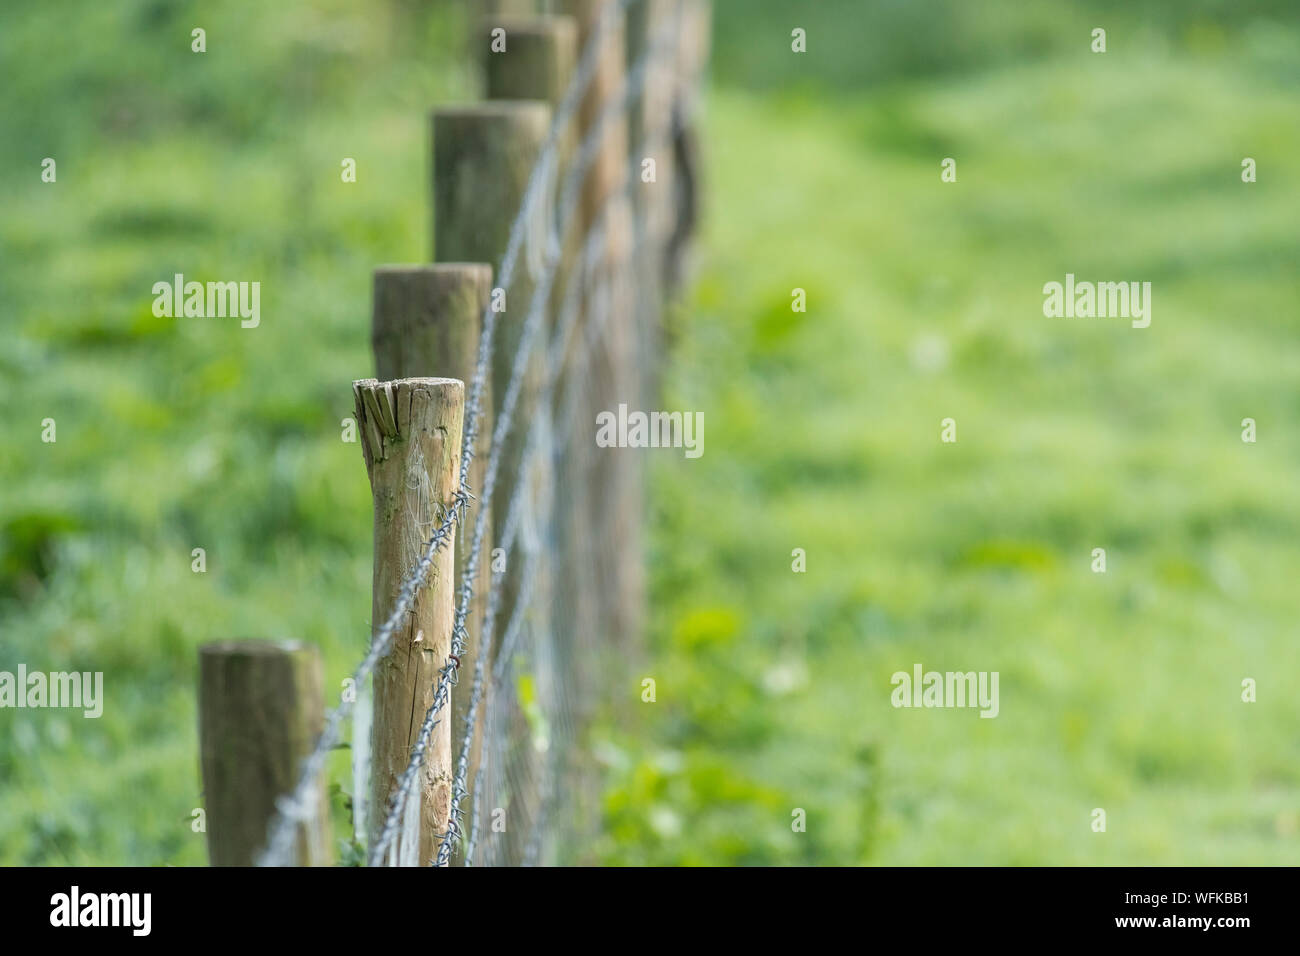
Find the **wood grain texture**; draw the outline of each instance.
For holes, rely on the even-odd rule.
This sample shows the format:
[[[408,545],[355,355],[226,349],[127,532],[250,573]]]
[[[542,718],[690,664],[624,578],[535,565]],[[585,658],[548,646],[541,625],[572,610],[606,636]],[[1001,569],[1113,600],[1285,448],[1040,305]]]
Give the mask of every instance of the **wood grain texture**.
[[[477,361],[483,312],[487,305],[492,281],[492,267],[480,263],[386,266],[374,271],[372,341],[378,377],[382,380],[416,376],[443,376],[472,382]],[[466,733],[473,669],[477,663],[484,618],[484,608],[492,576],[490,560],[481,560],[466,621],[468,634],[460,668],[461,680],[451,697],[453,760],[459,760],[459,749]],[[464,545],[455,549],[455,581],[458,589],[470,551],[468,545],[474,522],[485,520],[485,542],[493,541],[493,516],[487,503],[477,499],[467,514],[467,527],[456,536]],[[480,428],[468,475],[471,494],[482,488],[491,440],[490,427]],[[480,727],[472,734],[464,806],[471,806],[482,743]],[[491,423],[493,413],[490,375],[480,400],[482,422]],[[485,687],[479,713],[479,725],[491,688]],[[453,865],[461,861],[454,854]]]
[[[443,523],[458,491],[464,408],[464,382],[455,379],[415,377],[382,382],[372,379],[353,383],[357,417],[374,504],[374,560],[372,622],[381,626],[396,604],[401,583],[418,563],[433,532]],[[374,671],[374,714],[372,728],[372,837],[380,822],[418,739],[424,715],[433,702],[439,672],[449,654],[454,617],[455,536],[434,557],[432,570],[394,635],[389,651]],[[447,829],[452,777],[451,720],[443,718],[433,730],[420,780],[419,862],[425,866],[435,859],[440,835]],[[403,849],[400,835],[394,844],[399,858]]]
[[[499,101],[462,108],[436,111],[433,118],[434,140],[433,187],[436,211],[438,260],[498,262],[506,251],[510,228],[523,202],[530,175],[547,135],[551,116],[550,105],[541,102]],[[513,371],[535,287],[528,265],[529,249],[525,249],[506,294],[504,310],[497,313],[491,366],[492,394],[499,415]],[[511,493],[518,484],[527,429],[533,415],[542,372],[543,337],[535,341],[510,429],[501,446],[496,490],[488,504],[499,528],[504,524]],[[497,625],[497,651],[516,599],[519,577],[517,565],[504,573]],[[553,198],[549,189],[541,197],[536,212],[542,225]],[[532,229],[531,251],[536,254],[545,230]],[[488,561],[497,541],[487,538],[483,558]],[[482,427],[490,433],[495,429],[495,421],[486,418]]]
[[[266,845],[276,799],[294,789],[303,759],[314,746],[323,728],[322,667],[317,647],[294,641],[231,640],[207,644],[200,648],[198,705],[200,746],[210,863],[214,866],[251,866]],[[323,784],[315,793],[316,812],[311,821],[298,827],[294,861],[299,865],[331,865],[333,848]]]

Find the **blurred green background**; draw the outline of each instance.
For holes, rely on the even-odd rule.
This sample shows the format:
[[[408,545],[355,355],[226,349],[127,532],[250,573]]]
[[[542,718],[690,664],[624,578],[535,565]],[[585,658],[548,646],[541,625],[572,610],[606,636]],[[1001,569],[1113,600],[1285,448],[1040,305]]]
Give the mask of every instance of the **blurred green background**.
[[[1300,301],[1300,14],[1292,0],[1101,2],[982,0],[718,0],[704,129],[708,198],[695,287],[678,315],[665,406],[705,412],[705,457],[656,456],[651,487],[651,616],[644,664],[659,696],[589,741],[605,775],[603,837],[576,857],[602,863],[1280,864],[1300,861],[1300,719],[1297,305]],[[19,3],[0,13],[0,377],[0,668],[103,670],[107,701],[97,722],[59,712],[0,711],[0,863],[204,864],[193,694],[197,645],[220,636],[298,636],[320,643],[334,688],[363,652],[369,631],[370,495],[357,447],[338,440],[353,378],[372,373],[367,331],[372,267],[427,258],[426,109],[478,96],[465,2]],[[192,279],[261,280],[262,326],[153,317],[151,285],[177,271]],[[1043,318],[1041,287],[1064,276],[1153,282],[1153,324]],[[1001,714],[891,708],[889,675],[912,668],[1000,671]],[[959,442],[940,444],[939,421],[956,418]],[[357,158],[358,183],[340,183],[341,158]],[[208,53],[190,53],[192,27],[207,29]],[[1108,574],[1090,572],[1092,548],[1107,548]],[[1092,28],[1107,29],[1108,53],[1090,52]],[[958,182],[940,183],[942,158],[957,159]],[[193,547],[207,549],[208,573],[190,572]],[[45,156],[58,160],[57,184],[39,180]],[[791,53],[792,28],[807,30],[808,53]],[[1259,443],[1240,441],[1244,417],[1258,421]],[[792,288],[807,290],[808,312],[791,313]],[[58,443],[39,441],[45,417],[57,420]],[[1258,183],[1239,178],[1245,156],[1258,161]],[[1258,703],[1240,701],[1245,677],[1258,681]],[[806,549],[807,572],[791,572],[791,549]],[[1095,807],[1107,809],[1107,833],[1091,832]],[[793,809],[807,811],[807,833],[791,832]]]

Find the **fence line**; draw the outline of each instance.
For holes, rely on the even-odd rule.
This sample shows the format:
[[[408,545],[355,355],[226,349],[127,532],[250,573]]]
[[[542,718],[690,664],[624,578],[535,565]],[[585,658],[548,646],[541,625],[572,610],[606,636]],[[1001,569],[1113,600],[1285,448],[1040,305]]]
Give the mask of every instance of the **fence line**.
[[[541,325],[560,258],[561,242],[575,215],[584,175],[593,162],[609,125],[641,93],[653,49],[628,77],[620,94],[609,103],[585,135],[566,180],[559,207],[558,222],[548,234],[542,277],[535,286],[523,332],[513,364],[509,386],[497,416],[482,495],[485,502],[493,499],[504,444],[514,423],[514,413],[523,386],[525,366],[531,354],[532,342]],[[409,799],[423,763],[430,736],[438,720],[436,715],[445,706],[460,663],[449,661],[440,676],[434,702],[426,713],[417,744],[387,812],[381,832],[370,852],[371,864],[375,866],[395,834],[405,801]],[[463,571],[453,633],[452,655],[463,653],[466,636],[465,625],[478,568],[486,524],[481,510],[475,523],[469,559]],[[446,837],[439,848],[438,865],[447,865],[451,843],[459,832],[459,822],[453,817]],[[461,472],[462,482],[467,481],[472,431],[467,422]],[[488,601],[489,615],[499,597],[498,578],[494,578]],[[538,158],[539,180],[549,176],[548,160]],[[484,625],[483,644],[491,640],[491,631]],[[515,488],[515,498],[521,494],[525,486],[521,481]],[[489,333],[484,332],[485,342],[490,345]],[[453,794],[453,808],[458,806],[457,797]],[[664,39],[655,49],[667,43]]]
[[[562,280],[563,298],[552,295],[565,260],[566,241],[589,191],[586,185],[613,127],[641,101],[653,69],[680,61],[685,8],[698,0],[673,0],[674,9],[591,121],[568,163],[557,203],[549,203],[566,150],[566,136],[599,72],[606,47],[621,35],[627,11],[639,3],[662,13],[666,3],[658,0],[606,0],[601,9],[531,169],[500,258],[495,285],[509,294],[522,254],[533,289],[501,402],[496,408],[482,488],[470,489],[470,473],[494,351],[498,314],[491,302],[483,313],[473,377],[467,385],[457,482],[442,516],[399,585],[391,612],[373,632],[370,648],[351,675],[358,694],[384,658],[444,549],[451,548],[472,504],[477,504],[468,556],[461,568],[447,657],[441,666],[404,771],[391,791],[378,826],[354,828],[373,835],[365,856],[368,864],[412,862],[412,843],[404,833],[419,826],[421,790],[415,785],[427,763],[430,740],[444,717],[469,641],[468,620],[503,454],[520,410],[532,414],[496,544],[508,569],[517,550],[523,553],[522,569],[499,647],[494,642],[502,601],[504,575],[493,574],[486,594],[465,724],[450,753],[454,761],[445,831],[437,834],[435,865],[448,865],[458,843],[469,865],[482,845],[485,793],[497,794],[501,775],[530,774],[528,793],[517,787],[513,797],[533,802],[533,828],[516,856],[524,863],[537,863],[543,851],[544,825],[558,805],[557,783],[566,766],[560,746],[536,756],[556,733],[572,739],[576,723],[567,694],[575,683],[561,659],[590,636],[563,634],[539,621],[560,621],[571,612],[554,586],[564,572],[541,556],[541,538],[554,539],[561,514],[579,492],[571,480],[557,506],[556,457],[566,447],[575,423],[571,413],[557,430],[550,424],[554,408],[573,408],[575,389],[590,388],[592,344],[609,335],[611,289],[620,284],[634,287],[658,306],[665,294],[647,288],[645,267],[635,267],[647,251],[656,265],[670,252],[643,208],[632,245],[616,256],[606,248],[621,209],[634,208],[640,156],[654,155],[682,134],[677,110],[649,134],[638,130],[637,146],[620,179],[587,218],[577,257]],[[288,865],[295,862],[295,839],[299,826],[320,812],[317,787],[329,752],[340,744],[343,720],[352,712],[354,699],[346,698],[330,712],[290,791],[277,799],[260,865]],[[554,716],[553,725],[531,720],[518,690],[524,676],[547,682],[543,715]],[[356,385],[360,423],[369,408],[384,420],[383,401],[396,384]],[[468,796],[473,742],[482,715],[482,753],[474,773],[472,824],[465,835],[462,805]],[[523,634],[531,634],[535,670],[510,682]],[[531,408],[520,409],[530,363],[543,360],[540,383],[529,395]],[[547,339],[537,346],[553,299],[558,311]],[[523,747],[509,748],[511,726],[525,726]],[[644,299],[636,311],[643,320],[649,309]],[[354,751],[368,746],[354,737]]]
[[[548,353],[554,356],[548,366],[548,376],[538,396],[538,404],[545,407],[551,401],[578,312],[580,284],[572,278],[566,289],[561,322]],[[440,860],[446,860],[459,827],[459,803],[467,794],[465,787],[469,753],[474,728],[472,718],[462,738],[456,779],[453,784],[452,815],[454,823],[440,849]],[[605,238],[603,217],[616,200],[629,198],[636,181],[633,168],[626,171],[620,191],[610,197],[602,208],[597,225],[589,234],[583,250],[582,262],[589,263]],[[499,544],[508,563],[518,533],[524,487],[522,481],[512,499]],[[540,437],[545,433],[544,418],[536,418],[530,428],[521,475],[527,471],[529,462],[543,451]],[[491,641],[498,604],[499,578],[493,578],[483,630],[487,642]],[[481,696],[485,661],[491,650],[483,650],[478,657],[471,695],[471,714],[475,713]],[[518,634],[520,625],[517,619],[528,602],[520,600],[506,634]],[[524,567],[521,589],[528,590],[536,566],[531,559]],[[503,641],[501,662],[508,660],[507,644]]]

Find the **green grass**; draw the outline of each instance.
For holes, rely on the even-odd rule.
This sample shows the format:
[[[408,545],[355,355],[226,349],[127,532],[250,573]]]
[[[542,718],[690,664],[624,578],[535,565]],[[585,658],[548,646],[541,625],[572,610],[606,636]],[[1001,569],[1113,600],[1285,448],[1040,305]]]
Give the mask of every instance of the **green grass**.
[[[665,408],[705,412],[705,456],[687,461],[663,452],[654,464],[648,671],[659,695],[591,745],[607,774],[604,837],[583,856],[608,863],[1283,863],[1296,861],[1300,803],[1297,499],[1296,209],[1300,207],[1300,28],[1284,6],[1242,5],[1239,21],[1205,4],[1160,5],[1137,20],[1120,4],[1062,4],[1025,14],[1000,0],[951,30],[907,4],[882,4],[836,32],[844,3],[808,10],[809,59],[793,57],[783,7],[722,3],[716,32],[718,85],[707,104],[708,214],[697,285],[679,315]],[[338,440],[353,378],[369,374],[370,269],[427,257],[426,109],[475,95],[458,7],[391,3],[363,16],[341,0],[205,14],[209,53],[189,53],[190,13],[140,0],[57,21],[34,4],[8,13],[0,51],[13,80],[0,117],[0,313],[5,413],[0,422],[0,665],[105,671],[104,718],[0,710],[0,863],[203,864],[194,703],[196,647],[217,637],[294,636],[321,644],[334,688],[362,654],[369,630],[370,496],[357,447]],[[178,270],[191,279],[260,279],[263,325],[153,318],[150,285]],[[1153,324],[1139,331],[1120,320],[1043,318],[1041,287],[1064,276],[1154,282]],[[929,670],[999,670],[1001,715],[890,707],[890,675],[920,662]],[[1113,52],[1093,57],[1078,37],[1104,15]],[[1258,159],[1259,183],[1240,183],[1241,157]],[[42,157],[59,160],[57,185],[39,182]],[[359,183],[339,182],[342,157],[358,159]],[[940,444],[940,420],[956,418],[959,442]],[[1107,548],[1108,574],[1090,573],[1092,548]],[[939,182],[943,157],[958,159],[958,183]],[[1258,420],[1259,443],[1240,442],[1242,418]],[[792,288],[808,290],[808,313],[790,313]],[[1243,677],[1258,680],[1258,703],[1239,701]],[[192,548],[207,549],[207,574],[190,572]],[[57,420],[57,444],[39,441],[44,417]],[[1090,831],[1092,808],[1107,809],[1107,833]],[[791,573],[791,549],[807,550],[807,573]],[[791,832],[793,809],[807,811],[807,833]]]
[[[625,862],[807,862],[933,864],[1276,864],[1296,861],[1300,797],[1297,696],[1297,472],[1295,308],[1300,292],[1294,211],[1300,203],[1296,83],[1264,82],[1244,40],[1211,57],[1181,49],[1057,57],[1046,63],[994,66],[971,77],[895,84],[854,96],[720,92],[710,104],[711,212],[703,274],[683,330],[668,405],[706,413],[706,454],[697,461],[663,461],[656,475],[656,705],[644,705],[638,737],[620,742],[606,858]],[[893,709],[890,676],[919,662],[931,670],[999,670],[1001,716],[982,721],[974,711]],[[1141,331],[1118,319],[1044,319],[1042,285],[1064,277],[1153,281],[1153,324]],[[1259,183],[1240,182],[1241,157],[1259,161]],[[940,182],[940,159],[958,158],[958,183]],[[808,314],[790,312],[792,288],[807,289]],[[940,443],[940,421],[957,419],[958,443]],[[1108,573],[1091,573],[1092,548],[1107,548]],[[1259,422],[1258,444],[1240,441],[1244,417]],[[807,834],[790,832],[794,807],[808,811]],[[1258,703],[1240,701],[1244,677],[1258,681]],[[1107,810],[1107,833],[1091,832],[1092,809]],[[794,547],[807,550],[807,573],[791,572]]]
[[[190,53],[190,16],[170,6],[140,3],[98,7],[68,21],[66,38],[37,7],[14,15],[4,51],[33,69],[16,71],[2,177],[6,214],[0,222],[6,399],[0,544],[0,630],[5,664],[105,672],[106,714],[97,721],[26,711],[0,712],[0,862],[204,864],[203,835],[191,831],[191,812],[202,805],[195,723],[196,648],[222,637],[300,637],[325,650],[327,688],[337,688],[364,652],[369,636],[370,496],[357,445],[341,442],[341,419],[352,414],[351,380],[373,374],[368,342],[371,270],[380,263],[427,261],[427,112],[433,104],[475,98],[460,8],[381,7],[363,16],[346,3],[205,13],[208,53]],[[153,318],[152,284],[178,271],[193,279],[261,280],[261,326],[243,331],[236,320]],[[57,159],[58,183],[40,183],[40,160]],[[341,182],[342,158],[357,159],[358,183]],[[56,419],[57,443],[41,444],[41,419]],[[207,573],[191,573],[191,550],[206,549]],[[346,755],[338,756],[333,780],[346,782]]]

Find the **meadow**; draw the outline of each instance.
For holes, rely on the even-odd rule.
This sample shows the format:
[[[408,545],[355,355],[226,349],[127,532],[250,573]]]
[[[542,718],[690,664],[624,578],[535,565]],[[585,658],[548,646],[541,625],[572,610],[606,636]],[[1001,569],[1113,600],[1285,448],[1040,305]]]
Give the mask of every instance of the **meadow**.
[[[717,2],[713,81],[705,106],[706,208],[693,287],[671,316],[672,349],[663,408],[703,412],[708,444],[698,460],[667,449],[653,457],[649,516],[651,597],[643,668],[658,681],[658,699],[601,724],[587,743],[606,780],[601,838],[571,858],[610,864],[1286,864],[1300,859],[1300,650],[1296,308],[1300,300],[1300,19],[1288,3],[898,3],[822,2],[797,14],[774,0]],[[134,0],[55,19],[38,3],[7,9],[0,56],[11,81],[0,105],[0,377],[0,665],[105,671],[104,716],[0,711],[0,863],[203,865],[207,854],[189,822],[201,799],[193,702],[197,645],[223,636],[300,637],[321,644],[334,687],[364,650],[369,632],[370,495],[357,447],[339,441],[354,378],[369,375],[369,276],[378,263],[427,260],[426,112],[434,104],[478,97],[462,5],[395,2],[361,9],[337,0],[205,10],[210,52],[191,54],[187,6]],[[151,286],[178,271],[199,281],[260,276],[262,323],[156,318]],[[1000,672],[1000,715],[892,707],[890,676],[913,669]],[[1152,283],[1151,323],[1044,316],[1043,285],[1065,277]],[[357,183],[340,184],[340,158],[358,158]],[[808,53],[790,52],[791,27],[808,30]],[[57,158],[58,183],[41,183],[41,158]],[[1108,29],[1107,53],[1088,49],[1095,26]],[[1257,160],[1258,181],[1242,182],[1242,158]],[[191,572],[193,548],[206,549],[207,573]],[[56,419],[57,443],[41,442],[43,419]],[[940,442],[943,419],[956,421],[957,442]],[[956,158],[956,182],[940,181],[945,157]],[[793,289],[806,290],[807,312],[791,312]]]

